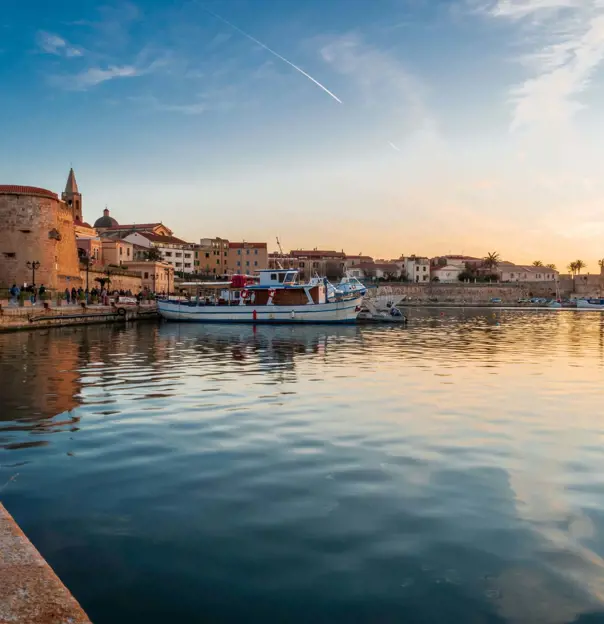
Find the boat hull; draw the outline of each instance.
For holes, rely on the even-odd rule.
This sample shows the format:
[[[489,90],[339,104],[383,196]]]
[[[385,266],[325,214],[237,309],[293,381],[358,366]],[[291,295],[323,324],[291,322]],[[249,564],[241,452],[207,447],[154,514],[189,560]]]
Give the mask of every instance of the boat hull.
[[[590,310],[597,310],[604,311],[604,304],[600,303],[592,303],[586,300],[577,300],[577,309]]]
[[[355,323],[362,297],[358,296],[347,300],[318,304],[312,304],[293,306],[262,305],[206,306],[161,300],[157,302],[158,312],[165,320],[184,322],[214,323],[290,324],[315,323]]]

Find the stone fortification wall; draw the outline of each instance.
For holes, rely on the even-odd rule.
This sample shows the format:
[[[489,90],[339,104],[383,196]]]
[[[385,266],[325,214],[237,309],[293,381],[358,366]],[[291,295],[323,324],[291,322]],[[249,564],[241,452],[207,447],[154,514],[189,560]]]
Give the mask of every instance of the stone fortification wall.
[[[137,294],[142,288],[142,277],[140,272],[115,269],[109,268],[110,274],[110,290],[122,290],[126,291],[130,290],[133,294]],[[100,288],[100,284],[96,279],[98,278],[107,279],[107,270],[90,270],[88,278],[89,282],[89,288],[92,289],[93,287]],[[80,273],[83,283],[83,287],[86,288],[86,272],[84,268]]]
[[[35,282],[38,286],[42,284],[51,289],[65,288],[67,281],[79,287],[80,281],[74,228],[70,208],[58,200],[54,194],[43,189],[35,189],[31,187],[0,187],[0,287],[9,287],[14,283],[21,285],[32,281],[32,272],[27,267],[27,261],[38,261],[40,265],[36,272]]]
[[[423,302],[430,302],[436,299],[440,302],[463,303],[488,303],[494,298],[499,298],[505,303],[516,303],[520,298],[537,297],[550,297],[555,296],[555,284],[551,282],[540,282],[529,284],[467,284],[463,283],[449,284],[432,283],[428,284],[406,283],[390,283],[380,285],[377,290],[377,296],[390,295],[394,297],[405,297],[414,301]]]

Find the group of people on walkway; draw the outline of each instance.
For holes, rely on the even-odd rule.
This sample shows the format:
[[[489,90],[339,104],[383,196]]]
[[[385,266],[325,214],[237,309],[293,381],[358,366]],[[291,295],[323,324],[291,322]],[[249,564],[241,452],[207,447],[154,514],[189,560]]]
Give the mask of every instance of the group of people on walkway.
[[[43,283],[38,287],[34,284],[20,288],[15,282],[9,290],[12,305],[18,305],[21,294],[26,292],[33,306],[39,299],[42,300],[47,292]]]
[[[65,288],[63,294],[63,298],[66,303],[75,305],[79,302],[86,303],[99,303],[106,306],[110,305],[110,297],[117,303],[121,297],[135,297],[140,304],[144,299],[149,300],[155,299],[155,293],[151,293],[147,291],[139,291],[135,296],[131,290],[115,289],[111,293],[105,285],[101,289],[94,287],[90,290],[81,288]],[[35,305],[38,300],[44,299],[47,292],[48,292],[43,283],[40,287],[32,285],[20,287],[14,283],[9,290],[11,305],[18,305],[23,293],[27,293],[32,305]]]

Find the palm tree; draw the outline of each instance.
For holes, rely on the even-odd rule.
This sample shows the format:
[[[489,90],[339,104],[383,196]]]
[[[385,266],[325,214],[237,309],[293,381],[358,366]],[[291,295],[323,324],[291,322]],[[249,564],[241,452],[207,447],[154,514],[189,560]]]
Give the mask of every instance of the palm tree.
[[[547,268],[554,271],[557,271],[557,268],[555,264],[551,263],[549,264],[547,264],[546,267]]]
[[[495,269],[498,265],[500,261],[500,256],[498,252],[489,252],[485,258],[483,263],[485,267],[491,269],[491,270]]]
[[[532,266],[537,267],[542,267],[544,266],[541,260],[535,260],[532,264]]]
[[[580,259],[575,261],[575,267],[578,274],[580,274],[581,270],[581,269],[586,268],[587,265],[581,260]]]
[[[575,262],[571,262],[567,267],[567,271],[568,270],[570,274],[575,275],[575,274],[577,270],[576,264]]]
[[[601,272],[604,271],[604,259],[600,259],[599,261],[598,259],[598,265],[600,266]]]

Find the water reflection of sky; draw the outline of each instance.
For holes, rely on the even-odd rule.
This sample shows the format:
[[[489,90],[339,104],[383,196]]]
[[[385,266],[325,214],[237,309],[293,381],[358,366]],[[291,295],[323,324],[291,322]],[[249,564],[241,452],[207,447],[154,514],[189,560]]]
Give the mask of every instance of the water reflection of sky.
[[[565,622],[582,613],[604,613],[604,468],[601,412],[604,342],[603,318],[599,314],[412,310],[410,327],[271,327],[176,325],[85,328],[0,336],[1,405],[0,428],[0,484],[18,471],[20,476],[3,491],[4,500],[97,621],[109,621],[103,597],[120,597],[124,620],[137,614],[134,596],[145,596],[158,614],[173,600],[186,600],[185,619],[204,605],[216,619],[237,620],[238,606],[246,601],[256,616],[308,621],[293,609],[298,601],[316,601],[315,616],[330,612],[334,620],[345,621],[352,604],[360,604],[363,621],[373,621],[371,613],[391,617],[402,609],[419,619],[440,613],[435,605],[446,605],[452,622],[479,617],[516,621]],[[189,570],[190,557],[205,557],[214,562],[217,572]],[[178,581],[170,598],[157,590],[168,574]],[[85,572],[73,559],[75,553],[95,561],[95,572]],[[140,561],[152,570],[151,598]],[[218,592],[214,602],[203,599],[211,588]],[[275,612],[264,611],[265,600],[274,600]],[[125,598],[123,580],[128,579],[132,599]],[[227,586],[232,599],[218,599]],[[94,582],[104,574],[103,591]],[[161,567],[150,554],[163,555]]]

